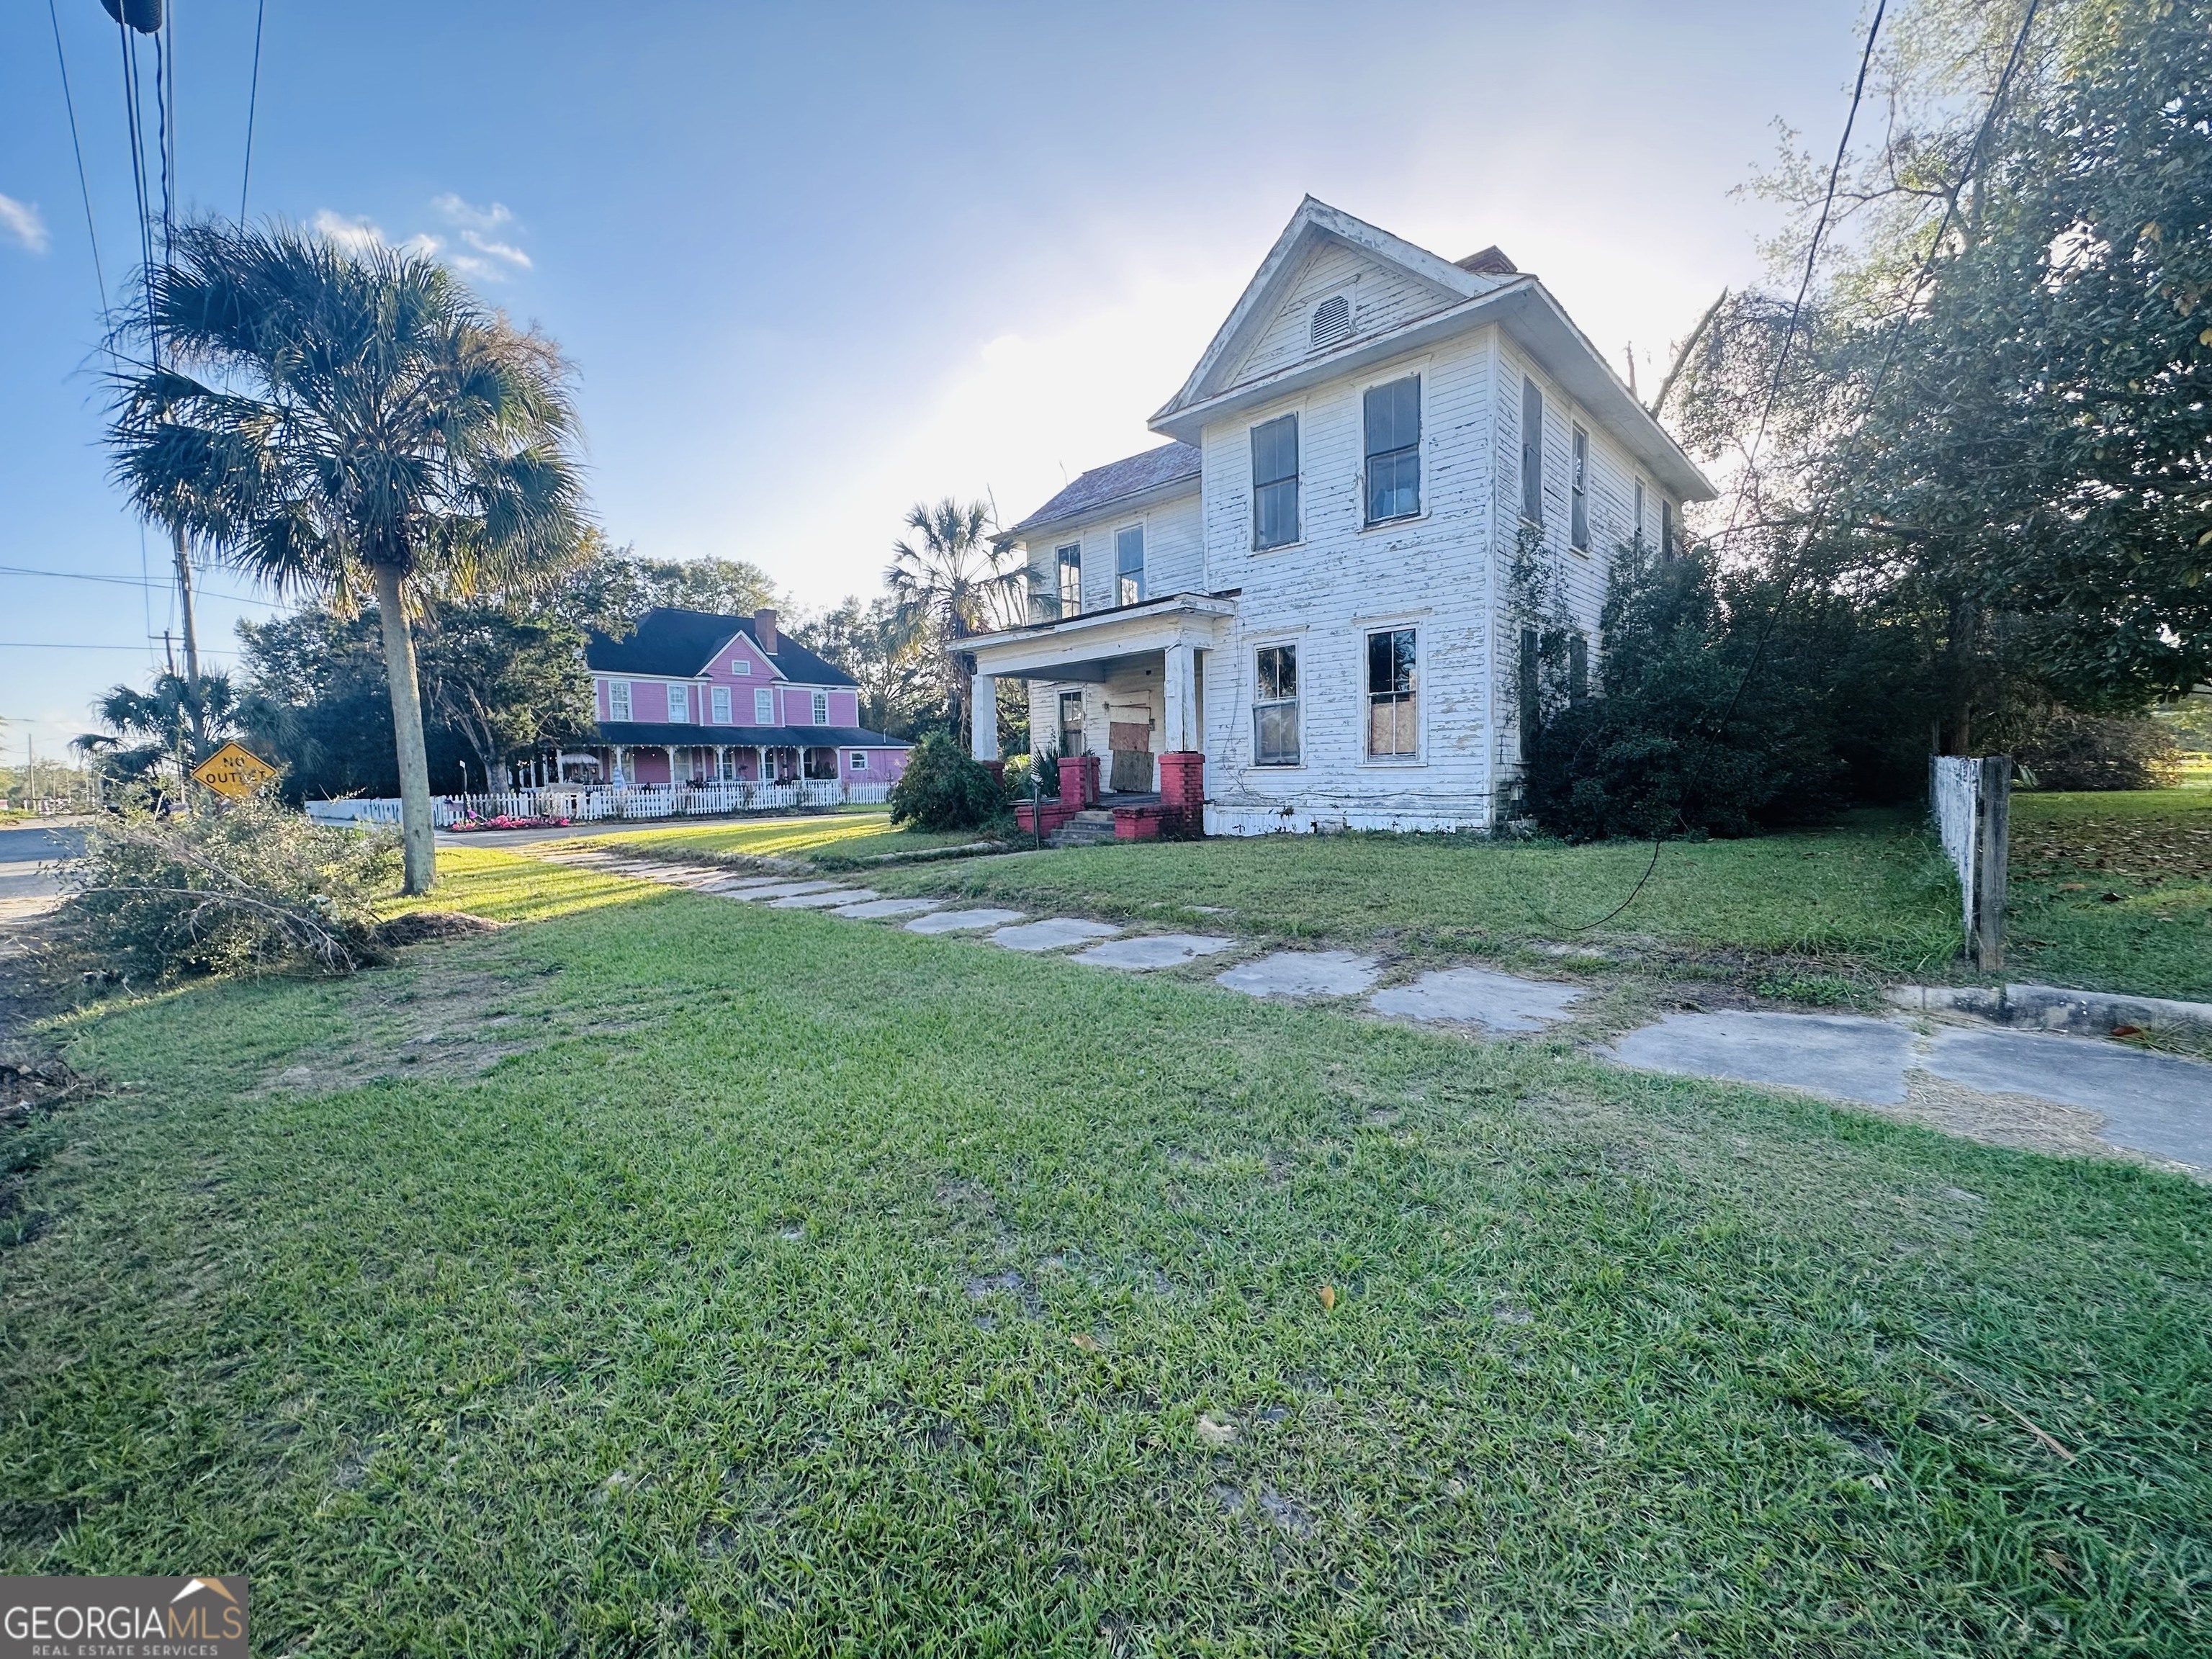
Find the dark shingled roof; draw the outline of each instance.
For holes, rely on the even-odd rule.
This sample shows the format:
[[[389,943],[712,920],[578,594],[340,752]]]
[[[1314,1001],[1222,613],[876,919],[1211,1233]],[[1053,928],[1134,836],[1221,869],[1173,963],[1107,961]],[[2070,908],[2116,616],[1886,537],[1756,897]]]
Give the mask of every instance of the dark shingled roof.
[[[593,629],[586,643],[586,665],[592,670],[690,678],[698,674],[731,638],[740,633],[758,644],[755,619],[659,606],[645,613],[634,633],[617,640]],[[779,627],[776,650],[768,655],[788,680],[803,684],[850,686],[858,683],[849,675],[799,643]]]
[[[1085,472],[1005,535],[1014,536],[1035,526],[1066,520],[1131,495],[1187,478],[1195,478],[1200,471],[1201,452],[1195,447],[1176,441],[1152,450]]]
[[[912,744],[865,729],[811,726],[767,727],[641,722],[601,722],[597,728],[601,740],[610,744],[707,747],[720,745],[908,749]]]

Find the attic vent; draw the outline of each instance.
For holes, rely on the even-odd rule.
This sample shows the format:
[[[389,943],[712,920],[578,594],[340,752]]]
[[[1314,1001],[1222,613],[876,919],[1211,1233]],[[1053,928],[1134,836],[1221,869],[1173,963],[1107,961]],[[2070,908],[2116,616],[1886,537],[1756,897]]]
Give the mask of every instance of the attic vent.
[[[1313,311],[1310,324],[1310,345],[1316,349],[1336,343],[1350,337],[1352,332],[1352,319],[1348,299],[1342,295],[1335,295],[1323,301]]]

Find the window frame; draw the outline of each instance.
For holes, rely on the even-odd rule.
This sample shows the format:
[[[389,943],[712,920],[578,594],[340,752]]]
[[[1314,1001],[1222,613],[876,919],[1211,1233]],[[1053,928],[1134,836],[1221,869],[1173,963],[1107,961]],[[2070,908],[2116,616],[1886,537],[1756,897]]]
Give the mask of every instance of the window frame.
[[[750,678],[752,674],[753,667],[750,659],[740,654],[732,658],[730,662],[730,671],[733,675]]]
[[[1523,372],[1520,440],[1520,519],[1523,524],[1541,531],[1544,527],[1543,506],[1543,450],[1546,395],[1534,374]]]
[[[633,721],[634,696],[632,682],[627,679],[611,679],[607,682],[608,692],[609,721],[627,722]]]
[[[1144,603],[1150,597],[1146,590],[1146,523],[1141,520],[1134,523],[1117,527],[1115,532],[1114,607]],[[1124,586],[1131,580],[1124,566],[1124,540],[1133,535],[1136,538],[1137,558],[1134,580],[1135,593],[1134,598],[1123,598]]]
[[[1639,475],[1634,478],[1632,511],[1632,544],[1639,554],[1644,547],[1644,523],[1646,510],[1647,487],[1644,478]]]
[[[850,750],[848,758],[849,770],[854,772],[865,772],[869,770],[867,751],[861,750]]]
[[[1248,456],[1250,470],[1251,499],[1250,508],[1251,551],[1273,551],[1298,546],[1303,541],[1302,486],[1303,462],[1301,411],[1294,408],[1248,427]],[[1289,424],[1291,465],[1290,472],[1262,481],[1260,477],[1259,434],[1285,422]],[[1287,484],[1289,492],[1289,534],[1277,540],[1262,540],[1261,507],[1263,491],[1280,489]]]
[[[1357,671],[1360,679],[1359,705],[1362,729],[1362,765],[1403,767],[1425,763],[1425,729],[1420,678],[1425,655],[1424,630],[1417,622],[1382,620],[1362,626]],[[1413,658],[1409,689],[1405,692],[1375,692],[1372,688],[1372,641],[1377,638],[1401,634],[1411,635]],[[1378,696],[1405,700],[1412,704],[1412,750],[1376,752],[1373,748],[1373,711]]]
[[[1671,560],[1677,552],[1678,527],[1674,503],[1663,495],[1661,499],[1661,524],[1660,556],[1662,560]]]
[[[1063,618],[1083,614],[1082,571],[1082,544],[1079,538],[1075,542],[1058,546],[1054,550],[1054,568],[1060,617]]]
[[[667,682],[666,686],[666,706],[668,722],[673,724],[691,724],[689,686],[680,682]]]
[[[1571,550],[1586,554],[1589,551],[1590,538],[1589,502],[1589,439],[1588,431],[1579,424],[1571,424],[1569,478],[1570,507],[1569,545]]]
[[[1426,453],[1430,422],[1425,419],[1429,362],[1425,359],[1364,384],[1360,388],[1360,435],[1359,503],[1362,531],[1405,524],[1425,517],[1429,510],[1425,488]],[[1412,444],[1378,453],[1384,459],[1412,455],[1414,467],[1413,510],[1379,518],[1370,515],[1374,503],[1373,465],[1379,454],[1369,452],[1368,399],[1374,393],[1410,380],[1415,384],[1414,412],[1416,428]]]
[[[1055,737],[1060,743],[1061,757],[1088,752],[1084,747],[1070,751],[1066,744],[1066,735],[1072,728],[1087,744],[1087,702],[1083,692],[1079,690],[1072,691],[1064,690],[1059,693],[1055,729]],[[1071,700],[1074,705],[1079,718],[1073,728],[1069,726],[1066,717]]]
[[[1304,766],[1302,686],[1299,682],[1298,641],[1294,639],[1257,641],[1253,645],[1252,763],[1255,767],[1275,770],[1301,769]],[[1289,759],[1263,758],[1261,742],[1261,716],[1264,711],[1290,708],[1292,743]],[[1263,656],[1270,653],[1289,653],[1293,687],[1291,696],[1263,696]]]
[[[712,724],[732,725],[733,703],[731,687],[716,684],[711,687],[709,701]]]
[[[830,723],[829,716],[830,702],[828,691],[817,690],[812,692],[811,702],[811,724],[817,726],[826,726]]]
[[[762,726],[773,726],[778,724],[775,716],[775,696],[773,687],[755,688],[754,701],[754,724]]]

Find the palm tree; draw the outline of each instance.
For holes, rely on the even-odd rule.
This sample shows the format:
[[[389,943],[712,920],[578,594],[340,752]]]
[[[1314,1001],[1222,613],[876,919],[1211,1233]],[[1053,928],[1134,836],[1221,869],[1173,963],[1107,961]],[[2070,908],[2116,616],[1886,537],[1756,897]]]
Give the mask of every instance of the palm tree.
[[[896,603],[898,623],[909,638],[927,629],[938,639],[953,731],[960,732],[967,677],[962,670],[958,644],[963,637],[1014,623],[1024,578],[1024,569],[1006,568],[1014,553],[992,541],[993,512],[988,501],[958,502],[947,496],[933,507],[916,503],[904,522],[921,537],[920,547],[902,539],[896,543],[884,580]]]
[[[110,439],[117,475],[140,509],[278,592],[325,594],[346,607],[373,595],[379,612],[394,722],[408,893],[427,892],[435,880],[433,823],[411,618],[428,596],[542,590],[580,555],[584,511],[568,367],[553,343],[486,309],[450,271],[426,257],[384,246],[343,246],[279,222],[260,228],[202,222],[178,233],[167,264],[143,273],[143,303],[119,344],[159,339],[155,367],[119,379]]]
[[[70,741],[106,776],[118,781],[134,781],[158,772],[165,763],[174,763],[184,771],[206,759],[234,728],[238,703],[228,676],[216,672],[192,678],[166,672],[155,677],[150,690],[142,691],[126,685],[115,685],[98,701],[94,709],[105,732],[82,734]]]

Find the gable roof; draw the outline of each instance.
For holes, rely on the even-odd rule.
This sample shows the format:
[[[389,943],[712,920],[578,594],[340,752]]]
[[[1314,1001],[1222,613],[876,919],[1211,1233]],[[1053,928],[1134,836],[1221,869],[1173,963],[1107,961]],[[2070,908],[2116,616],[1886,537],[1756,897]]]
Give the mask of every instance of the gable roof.
[[[1148,422],[1155,432],[1188,442],[1200,436],[1206,421],[1478,326],[1497,324],[1600,425],[1644,464],[1668,490],[1686,500],[1711,500],[1717,492],[1534,275],[1515,272],[1503,253],[1492,247],[1455,264],[1309,197],[1304,198],[1182,389]],[[1277,315],[1312,252],[1331,243],[1349,247],[1427,286],[1437,297],[1434,307],[1239,380],[1237,373],[1255,339]]]
[[[586,641],[586,662],[589,669],[687,679],[697,677],[731,640],[741,635],[760,647],[756,619],[670,607],[657,607],[645,613],[632,633],[619,639],[592,629]],[[777,649],[763,653],[782,679],[803,684],[849,686],[858,684],[852,677],[798,642],[785,629],[776,629]]]
[[[1172,441],[1136,455],[1085,471],[1035,512],[998,538],[1002,543],[1036,527],[1076,519],[1119,501],[1188,480],[1195,486],[1202,462],[1201,450],[1186,442]]]

